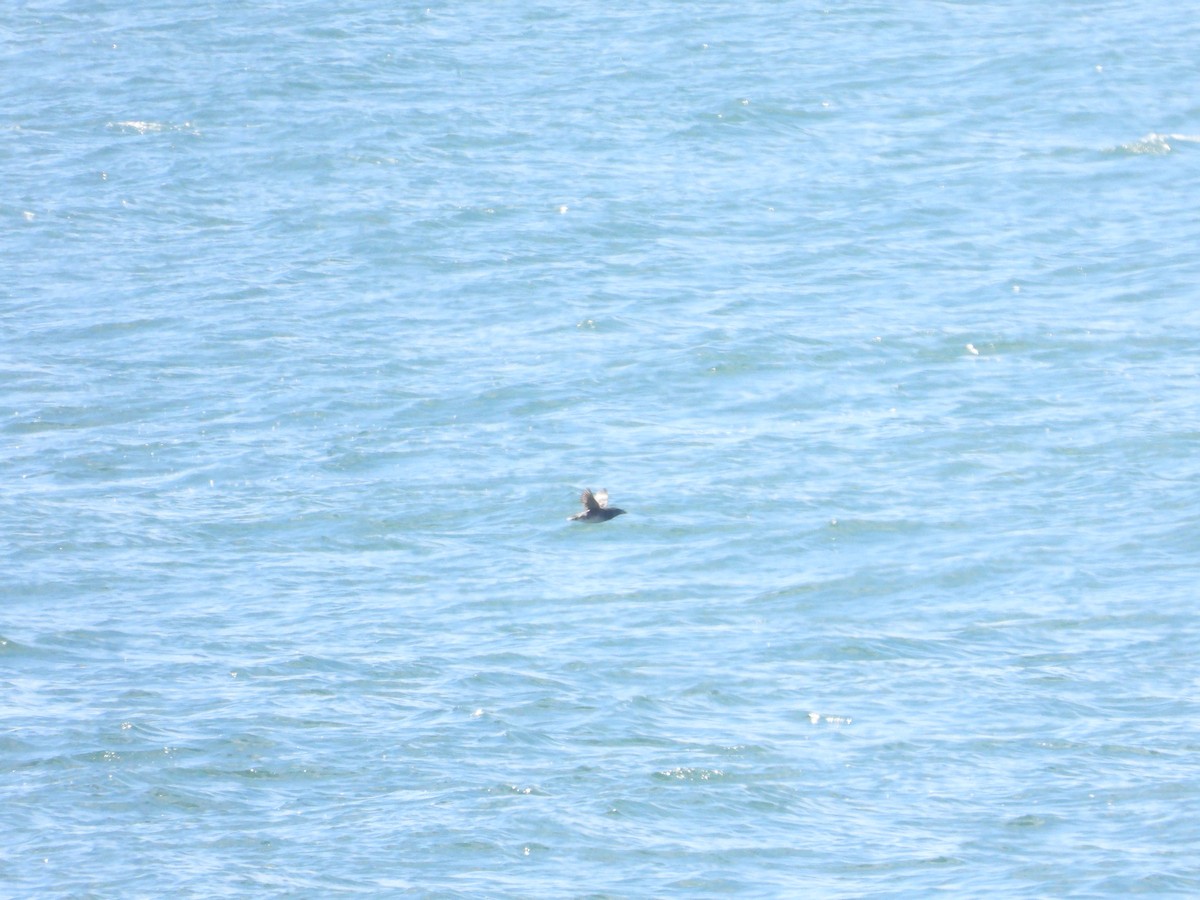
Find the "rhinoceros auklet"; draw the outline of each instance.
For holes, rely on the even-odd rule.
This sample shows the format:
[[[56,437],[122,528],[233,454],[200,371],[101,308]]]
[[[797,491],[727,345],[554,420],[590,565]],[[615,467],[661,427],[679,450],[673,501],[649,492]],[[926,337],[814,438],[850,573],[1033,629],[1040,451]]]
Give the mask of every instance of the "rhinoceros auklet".
[[[568,521],[603,522],[625,513],[622,509],[608,507],[608,492],[603,489],[595,493],[588,489],[581,494],[581,502],[585,508],[583,512],[570,517]]]

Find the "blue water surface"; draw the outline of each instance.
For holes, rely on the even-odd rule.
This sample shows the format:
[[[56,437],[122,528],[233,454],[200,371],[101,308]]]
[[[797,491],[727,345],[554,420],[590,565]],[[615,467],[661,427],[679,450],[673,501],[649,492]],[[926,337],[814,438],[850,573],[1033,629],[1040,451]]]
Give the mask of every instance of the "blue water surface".
[[[30,0],[0,22],[0,674],[0,894],[13,897],[310,896],[562,897],[1181,896],[1200,892],[1200,636],[1195,614],[1200,536],[1200,21],[1186,4],[684,2],[403,5],[372,0],[278,4]],[[628,514],[601,526],[568,523],[582,489],[604,487]]]

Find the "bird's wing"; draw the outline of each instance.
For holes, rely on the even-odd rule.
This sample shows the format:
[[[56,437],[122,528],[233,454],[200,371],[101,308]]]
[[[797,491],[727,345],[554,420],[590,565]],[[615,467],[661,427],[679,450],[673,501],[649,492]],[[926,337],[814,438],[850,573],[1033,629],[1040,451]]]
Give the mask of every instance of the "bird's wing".
[[[602,505],[597,502],[595,495],[589,490],[585,490],[581,496],[581,501],[585,508],[590,511],[599,510]]]
[[[594,498],[599,507],[603,508],[607,507],[608,501],[608,494],[605,488],[595,493]]]

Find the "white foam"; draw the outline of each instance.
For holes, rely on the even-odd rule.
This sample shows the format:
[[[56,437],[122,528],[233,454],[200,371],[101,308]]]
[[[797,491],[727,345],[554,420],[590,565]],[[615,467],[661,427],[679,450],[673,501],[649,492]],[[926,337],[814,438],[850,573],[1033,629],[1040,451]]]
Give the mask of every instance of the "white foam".
[[[1137,155],[1145,154],[1154,155],[1164,155],[1173,151],[1172,144],[1187,143],[1200,143],[1200,135],[1189,135],[1176,133],[1166,134],[1151,132],[1136,141],[1121,145],[1118,149],[1125,152]]]

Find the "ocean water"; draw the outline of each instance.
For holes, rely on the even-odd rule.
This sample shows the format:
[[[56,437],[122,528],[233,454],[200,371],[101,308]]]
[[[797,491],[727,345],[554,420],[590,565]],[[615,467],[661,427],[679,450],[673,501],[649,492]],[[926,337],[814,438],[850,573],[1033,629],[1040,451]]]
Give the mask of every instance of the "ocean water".
[[[29,0],[0,21],[0,847],[0,895],[13,897],[310,896],[551,897],[1168,896],[1200,893],[1200,535],[1200,22],[1187,3],[1119,3],[499,2],[424,6],[375,0],[205,3]],[[628,515],[597,526],[567,522],[583,488],[606,488]]]

